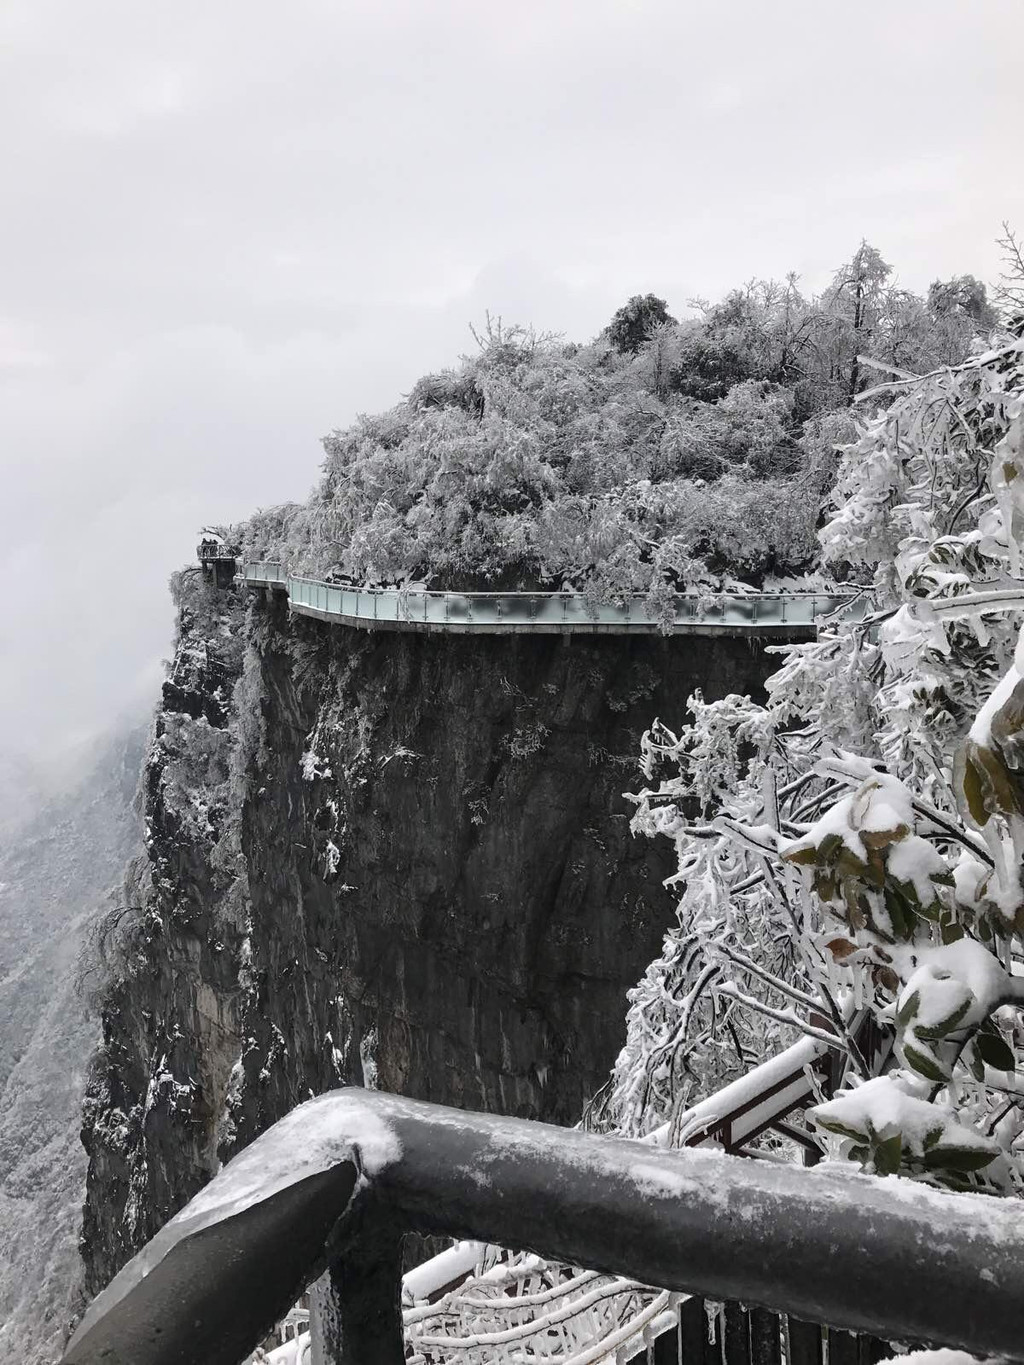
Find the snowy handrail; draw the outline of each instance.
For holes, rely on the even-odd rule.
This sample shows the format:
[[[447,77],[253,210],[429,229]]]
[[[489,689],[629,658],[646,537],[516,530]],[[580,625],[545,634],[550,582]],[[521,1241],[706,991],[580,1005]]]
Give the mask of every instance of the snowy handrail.
[[[664,631],[712,634],[800,634],[815,631],[819,621],[867,609],[863,595],[816,592],[764,593],[677,594],[667,617],[659,616],[643,594],[625,595],[620,603],[590,602],[578,593],[559,591],[457,592],[334,584],[292,575],[278,562],[260,561],[240,564],[235,580],[247,586],[285,591],[292,611],[327,621],[373,629],[490,633],[656,633]]]
[[[917,1340],[1012,1358],[1024,1356],[1024,1224],[1017,1201],[949,1194],[896,1178],[884,1180],[825,1166],[812,1170],[691,1149],[667,1151],[631,1141],[457,1110],[373,1092],[344,1089],[302,1104],[245,1149],[130,1262],[90,1307],[68,1346],[63,1365],[164,1365],[189,1360],[211,1365],[237,1365],[311,1282],[328,1269],[330,1288],[319,1319],[325,1359],[345,1365],[400,1365],[404,1358],[400,1297],[401,1235],[409,1231],[529,1248],[544,1256],[671,1290],[760,1306],[890,1339]]]

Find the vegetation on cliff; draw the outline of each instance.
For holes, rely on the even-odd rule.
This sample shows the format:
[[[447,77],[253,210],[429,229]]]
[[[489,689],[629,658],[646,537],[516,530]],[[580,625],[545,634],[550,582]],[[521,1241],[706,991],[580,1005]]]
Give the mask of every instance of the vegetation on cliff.
[[[819,297],[802,296],[795,279],[752,282],[714,306],[698,300],[694,316],[678,323],[653,294],[629,300],[595,341],[583,346],[489,320],[474,354],[452,370],[423,377],[398,406],[325,437],[324,479],[308,504],[261,513],[248,527],[246,551],[320,576],[337,572],[367,583],[427,580],[438,586],[572,587],[599,595],[646,592],[655,600],[680,586],[713,588],[731,575],[759,585],[769,575],[807,571],[816,562],[818,508],[833,479],[835,445],[853,434],[848,405],[872,379],[863,354],[889,368],[923,370],[963,360],[972,338],[995,321],[982,284],[968,276],[934,284],[924,299],[898,287],[877,250],[863,243]]]
[[[1019,1071],[1024,1048],[1020,964],[1024,957],[1024,796],[1020,762],[1024,719],[1024,585],[1024,328],[1014,319],[992,348],[960,364],[890,385],[884,411],[860,423],[858,438],[844,452],[829,519],[820,536],[825,563],[851,564],[871,578],[876,613],[790,649],[762,704],[738,695],[710,703],[690,697],[691,723],[675,733],[657,724],[644,739],[647,787],[639,796],[635,828],[675,841],[683,900],[663,954],[632,994],[627,1040],[606,1103],[606,1116],[633,1133],[682,1122],[688,1102],[801,1032],[822,1039],[846,1060],[846,1087],[815,1111],[817,1125],[839,1149],[878,1174],[898,1173],[954,1188],[1019,1193],[1024,1183],[1024,1126]],[[854,1021],[865,1012],[882,1026],[877,1038],[895,1034],[895,1067],[878,1076],[869,1033],[854,1034]]]

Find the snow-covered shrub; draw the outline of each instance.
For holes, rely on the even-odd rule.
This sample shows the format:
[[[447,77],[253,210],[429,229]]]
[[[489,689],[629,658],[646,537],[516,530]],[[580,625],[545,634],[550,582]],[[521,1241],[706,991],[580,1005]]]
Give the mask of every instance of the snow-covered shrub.
[[[846,1074],[837,1096],[813,1111],[818,1129],[869,1170],[902,1173],[945,1186],[1004,1192],[1020,1188],[1024,1147],[1024,1088],[1018,1076],[1024,991],[1024,564],[1024,341],[1007,340],[959,365],[885,387],[885,409],[860,421],[858,436],[842,452],[831,517],[820,535],[825,563],[859,576],[873,608],[865,619],[837,619],[812,643],[787,648],[764,705],[735,695],[713,703],[690,698],[691,723],[676,734],[657,722],[643,740],[647,787],[636,796],[635,830],[672,837],[678,853],[679,924],[631,998],[627,1039],[604,1103],[604,1118],[635,1134],[675,1120],[690,1101],[800,1034],[809,1034],[841,1056]]]
[[[957,313],[979,325],[986,316],[971,291],[938,288],[935,310],[890,284],[888,265],[865,245],[820,299],[803,298],[794,283],[757,282],[680,324],[654,295],[631,299],[595,341],[583,347],[489,319],[477,352],[452,369],[425,376],[397,406],[326,436],[323,480],[308,504],[259,512],[245,533],[245,557],[283,560],[295,573],[338,573],[369,583],[427,581],[440,588],[546,588],[570,584],[597,600],[719,583],[729,573],[760,583],[766,574],[801,572],[816,558],[815,529],[832,470],[822,466],[822,449],[830,450],[829,414],[845,408],[869,371],[857,358],[863,351],[903,366],[949,351],[949,298],[965,296],[977,314]]]

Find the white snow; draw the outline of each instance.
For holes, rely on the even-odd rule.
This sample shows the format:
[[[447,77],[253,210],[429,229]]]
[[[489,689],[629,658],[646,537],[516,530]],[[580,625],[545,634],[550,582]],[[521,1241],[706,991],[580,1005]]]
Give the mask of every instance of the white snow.
[[[201,1220],[204,1224],[229,1217],[312,1175],[328,1169],[356,1155],[363,1173],[370,1177],[401,1158],[401,1145],[393,1129],[356,1095],[333,1092],[298,1106],[233,1159],[171,1223]]]
[[[969,732],[969,739],[981,747],[990,747],[992,742],[991,727],[996,715],[1010,698],[1016,686],[1022,679],[1015,663],[1008,670],[979,712]]]
[[[817,848],[828,835],[838,835],[862,862],[867,859],[867,849],[860,834],[888,832],[905,835],[915,826],[911,795],[902,782],[886,773],[872,771],[855,791],[835,803],[797,839],[779,842],[779,852],[784,858],[806,849]],[[919,864],[924,856],[918,851],[914,865]]]
[[[425,1298],[450,1285],[461,1276],[472,1272],[483,1262],[487,1244],[476,1241],[461,1241],[436,1256],[407,1272],[403,1277],[403,1299],[410,1302]]]
[[[967,849],[962,849],[953,873],[954,879],[954,892],[957,902],[972,909],[976,907],[984,892],[985,885],[991,874],[991,869],[984,864]]]
[[[682,1141],[688,1135],[710,1130],[723,1118],[749,1103],[790,1075],[813,1063],[825,1049],[826,1045],[811,1037],[805,1037],[780,1053],[757,1066],[680,1115],[675,1127]],[[667,1122],[643,1139],[656,1145],[666,1145],[671,1126]]]
[[[933,874],[942,874],[948,871],[947,863],[932,843],[916,835],[911,835],[890,846],[887,859],[887,869],[890,875],[900,882],[911,882],[922,905],[928,905],[935,897],[935,884],[931,879]]]
[[[948,989],[941,984],[945,978],[953,978],[973,994],[978,1004],[966,1017],[972,1021],[991,1011],[1002,1000],[1019,995],[1019,987],[995,956],[979,942],[966,937],[951,944],[908,948],[894,947],[893,952],[903,973],[908,977],[902,999],[916,989],[922,990],[922,1003],[919,1011],[928,1008],[925,1004],[925,993]],[[916,963],[917,971],[908,971]]]
[[[913,1351],[889,1358],[883,1365],[979,1365],[977,1359],[969,1353],[948,1349]]]
[[[897,1072],[871,1079],[812,1110],[811,1116],[826,1127],[832,1123],[884,1140],[899,1134],[905,1150],[920,1158],[930,1148],[939,1145],[998,1153],[998,1145],[959,1122],[952,1110],[930,1103],[923,1095],[927,1090],[906,1073]]]

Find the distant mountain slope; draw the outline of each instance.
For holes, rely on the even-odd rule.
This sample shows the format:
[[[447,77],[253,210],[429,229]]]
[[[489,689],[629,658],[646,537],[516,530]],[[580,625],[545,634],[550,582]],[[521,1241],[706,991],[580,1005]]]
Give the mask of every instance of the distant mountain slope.
[[[20,753],[6,751],[0,754],[0,850],[4,850],[11,844],[17,831],[23,827],[31,813],[38,810],[46,799],[45,783],[37,765]]]
[[[81,1105],[88,1059],[99,1037],[79,992],[83,953],[108,894],[140,840],[132,804],[144,743],[144,731],[139,727],[112,737],[98,752],[87,776],[66,794],[44,806],[0,846],[0,1227],[3,1231],[0,1264],[0,1359],[17,1359],[20,1365],[47,1365],[59,1357],[67,1322],[77,1305],[80,1279],[78,1243],[86,1164],[79,1137]],[[6,809],[15,809],[17,799],[7,792]]]

